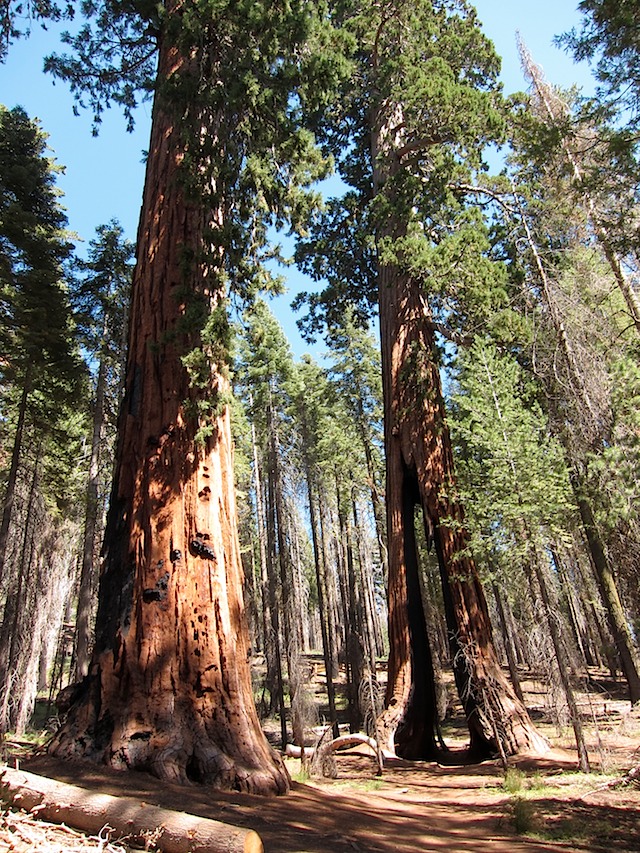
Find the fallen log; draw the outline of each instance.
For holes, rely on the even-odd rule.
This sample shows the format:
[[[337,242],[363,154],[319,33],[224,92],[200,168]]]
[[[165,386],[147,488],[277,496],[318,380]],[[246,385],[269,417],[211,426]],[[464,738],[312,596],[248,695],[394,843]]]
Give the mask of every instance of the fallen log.
[[[159,847],[165,853],[264,853],[262,841],[255,831],[214,820],[150,805],[128,797],[118,797],[89,791],[85,789],[26,772],[5,767],[0,772],[0,798],[34,815],[56,823],[62,823],[87,833],[98,835],[107,825],[118,837]]]

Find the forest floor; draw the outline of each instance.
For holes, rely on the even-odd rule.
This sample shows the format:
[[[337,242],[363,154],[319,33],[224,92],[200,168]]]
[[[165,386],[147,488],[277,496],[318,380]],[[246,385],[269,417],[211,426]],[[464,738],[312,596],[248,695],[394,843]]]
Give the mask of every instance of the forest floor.
[[[309,778],[296,759],[285,759],[293,782],[290,795],[273,799],[230,793],[218,793],[197,785],[186,787],[161,782],[143,773],[121,773],[89,765],[72,765],[56,761],[25,743],[6,744],[8,765],[18,760],[22,769],[99,792],[125,796],[254,829],[261,835],[266,853],[415,853],[419,851],[537,853],[544,851],[640,851],[640,787],[612,784],[640,761],[640,708],[625,701],[621,681],[593,672],[589,691],[580,695],[593,773],[580,774],[571,730],[549,706],[548,690],[534,679],[524,683],[527,704],[539,730],[550,740],[553,748],[544,758],[522,757],[511,761],[507,773],[497,760],[465,765],[464,723],[455,709],[442,728],[450,753],[447,764],[386,761],[382,776],[378,776],[375,758],[366,745],[336,754],[335,778]],[[0,852],[38,850],[47,853],[86,851],[120,853],[130,849],[124,839],[94,838],[39,821],[6,807],[0,813]],[[266,731],[271,738],[279,729],[272,720]]]

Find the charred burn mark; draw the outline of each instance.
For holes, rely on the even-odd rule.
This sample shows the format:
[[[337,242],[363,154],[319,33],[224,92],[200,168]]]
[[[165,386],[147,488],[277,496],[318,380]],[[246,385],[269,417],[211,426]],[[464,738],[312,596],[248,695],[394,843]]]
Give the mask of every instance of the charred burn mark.
[[[181,550],[175,547],[174,544],[173,536],[171,536],[170,543],[170,561],[173,565],[178,562],[182,559],[182,554]]]
[[[132,740],[141,740],[148,741],[151,739],[152,733],[151,731],[139,731],[133,733],[130,738]]]
[[[98,719],[93,731],[93,743],[96,749],[101,751],[105,749],[110,742],[113,733],[115,729],[115,724],[112,715],[107,709]]]
[[[174,431],[173,425],[164,427],[158,436],[151,435],[147,437],[147,446],[153,449],[159,449],[161,450],[166,443],[171,437]]]
[[[168,585],[169,581],[169,574],[165,573],[156,583],[154,587],[144,589],[142,595],[144,603],[149,603],[162,601],[167,598]]]
[[[161,601],[166,595],[159,590],[155,588],[145,588],[142,595],[144,603],[151,603],[155,601]]]
[[[204,559],[218,561],[212,547],[200,538],[194,538],[190,543],[190,551],[192,555],[200,557]]]

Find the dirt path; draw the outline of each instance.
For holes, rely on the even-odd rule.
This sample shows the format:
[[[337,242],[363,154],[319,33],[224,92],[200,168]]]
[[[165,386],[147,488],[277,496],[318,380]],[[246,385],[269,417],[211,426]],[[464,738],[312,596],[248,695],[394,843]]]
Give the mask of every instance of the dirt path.
[[[600,821],[613,836],[585,839],[584,843],[533,840],[515,835],[510,814],[509,795],[502,786],[502,770],[491,762],[469,767],[444,767],[434,764],[395,763],[386,770],[382,780],[375,780],[372,758],[358,752],[338,757],[339,778],[310,784],[293,783],[291,795],[275,799],[212,792],[201,786],[184,787],[160,782],[142,773],[119,773],[88,765],[69,765],[41,755],[23,764],[24,769],[96,791],[138,797],[143,801],[256,829],[262,837],[267,853],[344,853],[363,850],[373,853],[415,853],[421,851],[528,853],[586,850],[640,851],[640,791],[631,791],[622,803],[620,792],[600,792],[575,805],[573,792],[566,798],[562,793],[544,796],[546,818],[565,820],[571,808],[584,811],[586,820]],[[573,759],[558,753],[551,760],[528,763],[528,773],[535,769],[540,779],[574,767]]]

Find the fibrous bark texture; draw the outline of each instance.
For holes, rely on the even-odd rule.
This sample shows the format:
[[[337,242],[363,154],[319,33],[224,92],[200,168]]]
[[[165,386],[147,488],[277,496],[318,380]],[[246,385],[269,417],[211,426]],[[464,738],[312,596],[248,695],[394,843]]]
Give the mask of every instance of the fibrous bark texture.
[[[254,705],[248,661],[248,641],[242,597],[243,577],[237,532],[230,419],[224,397],[228,390],[222,367],[200,339],[200,328],[193,321],[193,306],[214,310],[222,297],[210,269],[201,260],[202,235],[208,222],[201,205],[184,197],[179,168],[184,151],[172,114],[155,104],[131,305],[125,399],[120,419],[117,463],[106,534],[106,557],[101,578],[95,649],[88,677],[80,684],[66,722],[49,748],[57,756],[101,761],[117,768],[143,768],[164,779],[201,781],[220,787],[263,793],[282,793],[288,789],[287,771],[262,734]],[[184,61],[174,49],[160,48],[160,76],[180,74]],[[190,376],[182,358],[199,346],[207,361],[207,378]],[[203,416],[206,400],[215,406]]]
[[[488,608],[476,567],[467,551],[462,510],[456,498],[452,456],[428,311],[417,285],[394,270],[393,280],[380,288],[386,426],[389,561],[390,649],[388,707],[398,709],[396,738],[400,754],[414,758],[431,757],[435,751],[435,700],[431,655],[419,583],[414,530],[414,506],[421,506],[428,540],[434,543],[440,566],[450,646],[456,682],[467,718],[472,752],[480,756],[499,750],[508,755],[527,750],[546,751],[548,744],[535,730],[525,709],[503,673],[494,649]]]
[[[474,562],[468,553],[462,508],[457,499],[451,446],[445,415],[431,316],[421,283],[394,263],[384,262],[384,249],[378,273],[385,423],[386,486],[389,563],[389,670],[384,724],[386,747],[392,749],[394,739],[399,755],[413,759],[431,758],[437,753],[436,732],[437,714],[433,664],[421,591],[414,522],[414,507],[421,506],[427,541],[435,545],[441,576],[449,641],[456,682],[469,727],[471,753],[480,758],[496,752],[503,756],[531,750],[546,751],[549,745],[534,729],[526,710],[504,675],[494,648],[488,607]],[[378,242],[393,242],[407,235],[401,212],[394,217],[393,183],[403,167],[400,155],[403,121],[402,105],[383,102],[371,117],[371,140],[375,194],[385,193],[390,213],[378,231]]]

